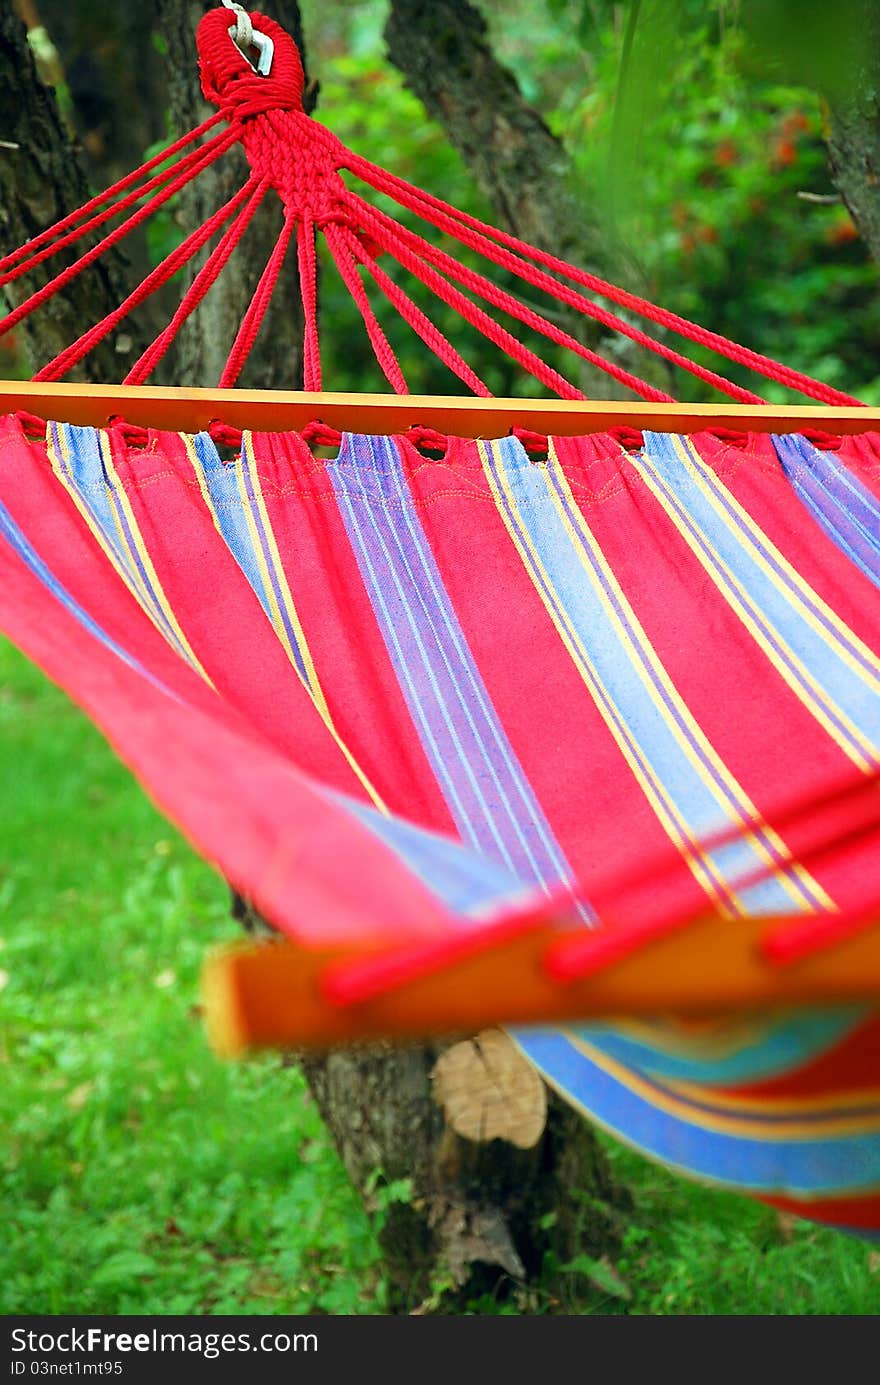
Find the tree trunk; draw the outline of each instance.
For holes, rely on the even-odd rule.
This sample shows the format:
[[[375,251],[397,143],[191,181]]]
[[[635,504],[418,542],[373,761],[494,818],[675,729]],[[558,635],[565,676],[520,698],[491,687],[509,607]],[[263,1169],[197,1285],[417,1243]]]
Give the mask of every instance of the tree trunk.
[[[592,1131],[580,1115],[552,1095],[543,1134],[533,1148],[522,1149],[501,1138],[479,1143],[454,1133],[432,1091],[431,1074],[443,1046],[395,1047],[388,1045],[302,1058],[302,1065],[325,1122],[332,1132],[347,1172],[370,1206],[382,1209],[381,1239],[391,1311],[411,1311],[421,1305],[453,1312],[481,1293],[503,1298],[506,1290],[519,1288],[525,1304],[525,1291],[539,1281],[552,1298],[554,1271],[580,1253],[597,1259],[618,1248],[629,1197],[613,1180]]]
[[[863,67],[844,91],[837,92],[831,100],[827,136],[832,178],[875,261],[880,262],[880,17],[875,4],[869,2],[864,8]]]
[[[64,125],[53,93],[40,82],[24,27],[9,0],[0,0],[0,163],[0,249],[5,253],[80,205],[90,194],[74,145]],[[46,363],[91,324],[104,316],[122,298],[125,273],[122,257],[110,256],[87,270],[60,296],[54,297],[20,325],[18,339],[33,367]],[[136,342],[132,331],[106,342],[83,362],[77,373],[80,379],[117,380],[133,358]],[[3,290],[0,297],[14,308],[69,261],[62,254]]]
[[[437,0],[428,6],[420,0],[392,0],[385,36],[389,58],[462,157],[502,229],[561,258],[638,291],[641,286],[637,269],[591,215],[586,198],[575,195],[567,151],[539,114],[524,98],[513,73],[498,61],[489,44],[486,20],[469,0]],[[652,384],[669,390],[670,370],[660,358],[575,313],[563,312],[565,329],[576,338]],[[591,398],[627,398],[632,396],[605,373],[581,361],[576,383]]]
[[[153,20],[149,5],[121,3],[117,0],[89,0],[88,5],[72,4],[67,0],[31,0],[27,5],[17,0],[17,6],[30,25],[42,24],[59,55],[63,80],[68,92],[85,165],[90,178],[101,187],[123,175],[143,160],[146,148],[166,135],[166,104],[161,95],[165,84],[164,61],[152,36]]]
[[[580,1252],[596,1257],[616,1249],[629,1195],[614,1183],[592,1131],[580,1116],[551,1094],[547,1125],[535,1148],[524,1151],[499,1138],[483,1144],[458,1137],[448,1126],[432,1092],[431,1073],[442,1046],[400,1048],[387,1046],[299,1057],[311,1089],[348,1172],[368,1205],[382,1210],[381,1238],[393,1311],[404,1311],[425,1302],[453,1309],[481,1291],[497,1292],[500,1285],[533,1285],[545,1264],[563,1264]],[[394,2],[386,35],[396,64],[418,74],[413,87],[432,114],[438,114],[492,204],[503,226],[559,255],[585,262],[599,242],[583,231],[585,223],[565,182],[565,150],[522,98],[512,76],[497,63],[486,42],[483,21],[470,5],[445,0],[433,7]],[[235,913],[250,928],[262,927],[243,900],[236,900]],[[381,1190],[407,1184],[406,1195],[386,1201]],[[445,48],[435,32],[438,24],[446,34]]]

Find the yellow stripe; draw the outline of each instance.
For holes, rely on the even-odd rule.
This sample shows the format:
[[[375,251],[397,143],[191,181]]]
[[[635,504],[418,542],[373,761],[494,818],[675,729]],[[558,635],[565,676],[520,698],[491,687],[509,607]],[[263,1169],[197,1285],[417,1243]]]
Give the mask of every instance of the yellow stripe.
[[[662,783],[658,778],[656,785],[646,778],[632,750],[633,743],[623,717],[598,675],[586,649],[560,603],[557,608],[548,600],[535,576],[537,571],[547,589],[553,591],[553,585],[538,555],[531,545],[527,546],[524,528],[522,538],[509,519],[489,461],[489,450],[494,444],[479,441],[478,446],[484,471],[499,514],[562,640],[627,763],[667,834],[679,850],[700,885],[718,905],[720,912],[729,914],[728,897],[742,914],[747,912],[741,901],[730,891],[712,859],[699,853],[698,845],[673,801],[664,792]],[[517,502],[506,480],[503,459],[496,451],[503,495],[512,512],[519,515]],[[613,716],[608,714],[608,705],[613,709]]]
[[[584,518],[576,502],[551,439],[550,448],[550,468],[571,509],[566,508],[547,472],[545,485],[582,568],[644,687],[677,743],[705,786],[726,814],[733,808],[745,822],[758,817],[758,811],[703,732],[663,665]],[[791,855],[784,841],[766,824],[760,835],[754,830],[743,833],[743,841],[748,842],[764,862],[775,867],[771,879],[777,880],[799,908],[805,908],[804,891],[810,893],[815,908],[836,909],[836,904],[804,868],[793,863],[786,872],[776,862],[767,842],[791,862]],[[588,548],[620,605],[625,610],[636,639],[632,638],[582,549],[582,544]],[[639,648],[689,729],[692,740],[686,735],[649,676],[639,655]],[[697,742],[728,791],[725,796],[702,765],[693,742]],[[802,883],[803,891],[796,888],[792,874]]]
[[[573,1047],[603,1071],[658,1110],[715,1133],[728,1134],[765,1141],[773,1137],[774,1130],[764,1121],[731,1115],[720,1115],[703,1109],[695,1110],[691,1104],[655,1087],[629,1068],[611,1058],[569,1030],[563,1030],[564,1035]],[[880,1108],[863,1116],[816,1123],[805,1121],[786,1125],[780,1133],[784,1139],[815,1139],[830,1135],[857,1135],[880,1131]],[[785,1113],[785,1103],[767,1102],[765,1108],[768,1116]],[[715,1102],[715,1092],[710,1088],[697,1088],[697,1100]]]
[[[61,442],[61,456],[56,448],[52,429],[47,431],[47,453],[54,473],[69,495],[94,539],[116,573],[163,638],[180,657],[186,657],[196,671],[212,687],[211,681],[191,651],[186,656],[163,624],[155,605],[136,571],[131,571],[127,565],[121,562],[117,553],[108,542],[101,527],[83,500],[71,469],[70,452],[64,425],[58,425],[58,436]],[[99,435],[101,442],[103,456],[103,435]],[[157,580],[157,589],[162,590]]]
[[[307,684],[316,706],[324,717],[329,717],[329,710],[291,593],[267,510],[254,455],[252,433],[244,432],[242,438],[241,468],[247,470],[269,549],[272,568],[288,620],[293,629],[297,646],[306,671]],[[273,608],[277,613],[276,632],[293,658],[281,613],[274,596],[275,585],[266,571],[267,584]],[[265,573],[262,549],[254,527],[255,546]]]
[[[840,1090],[822,1096],[774,1097],[767,1110],[773,1115],[783,1115],[814,1112],[818,1114],[828,1111],[865,1108],[864,1120],[868,1118],[867,1108],[873,1108],[873,1118],[880,1127],[880,1087],[870,1089]],[[713,1087],[708,1089],[700,1084],[686,1079],[663,1079],[664,1084],[685,1099],[691,1098],[696,1101],[705,1100],[708,1091],[712,1104],[734,1112],[741,1110],[754,1110],[756,1104],[764,1105],[763,1101],[756,1103],[755,1099],[719,1091]],[[834,1130],[833,1122],[828,1128]]]
[[[252,434],[244,433],[242,443],[242,461],[233,468],[251,538],[251,547],[259,563],[264,585],[273,613],[271,624],[298,679],[311,698],[327,730],[374,806],[385,816],[390,816],[390,811],[336,728],[315,669],[314,664],[282,565],[273,529],[268,516],[253,456]],[[261,548],[250,501],[244,486],[243,468],[246,464],[254,493],[258,500],[262,519],[288,616],[295,631],[301,656],[309,674],[308,680],[303,678],[284,625]],[[192,438],[185,434],[180,434],[199,486],[202,497],[218,533],[225,543],[221,525]]]
[[[86,524],[103,553],[130,591],[132,586],[130,574],[124,569],[112,547],[108,544],[100,527],[94,520],[88,508],[83,501],[70,469],[70,454],[63,426],[58,424],[58,435],[61,440],[61,456],[55,446],[53,429],[47,429],[47,453],[54,473],[70,496],[80,515]],[[167,634],[163,631],[163,637],[167,638]],[[147,612],[152,620],[153,614]]]
[[[209,677],[191,647],[166,596],[142,537],[138,523],[126,492],[116,471],[108,437],[102,430],[98,435],[102,459],[109,482],[108,495],[116,513],[118,507],[124,514],[134,541],[137,554],[150,580],[161,613],[171,629],[183,655],[204,680],[213,686]],[[117,516],[117,526],[121,542],[129,547],[128,538]],[[133,563],[133,576],[137,576],[138,584],[143,590],[143,584],[137,572],[137,566]],[[150,593],[144,589],[145,600],[153,605]]]
[[[721,594],[794,694],[823,727],[834,742],[859,768],[865,771],[875,767],[877,750],[831,699],[789,647],[779,632],[775,631],[778,642],[785,649],[785,658],[781,657],[750,614],[748,593],[703,535],[714,561],[726,580],[726,586],[719,580],[718,571],[708,561],[676,513],[648,465],[649,459],[642,454],[628,454],[633,465]],[[827,714],[830,709],[846,726],[852,738],[861,747],[862,753],[840,737],[836,726]],[[792,667],[798,671],[801,681],[794,678]]]
[[[809,625],[874,692],[880,692],[880,661],[872,649],[863,643],[832,608],[814,591],[719,479],[713,475],[713,480],[752,537],[737,536],[745,549],[781,594],[798,610]],[[673,446],[701,493],[728,529],[731,525],[723,504],[707,480],[702,461],[687,440],[678,436],[672,436]],[[761,551],[762,546],[772,554],[774,560],[786,573],[794,590],[783,584]],[[814,612],[819,611],[837,633],[829,632]],[[852,655],[853,648],[873,668],[867,669]]]
[[[233,471],[249,533],[251,549],[257,563],[270,609],[269,616],[277,637],[284,648],[290,662],[296,667],[295,656],[281,614],[260,540],[252,505],[245,484],[244,459],[244,450],[240,462],[233,463]],[[314,690],[308,686],[308,690],[314,698]]]

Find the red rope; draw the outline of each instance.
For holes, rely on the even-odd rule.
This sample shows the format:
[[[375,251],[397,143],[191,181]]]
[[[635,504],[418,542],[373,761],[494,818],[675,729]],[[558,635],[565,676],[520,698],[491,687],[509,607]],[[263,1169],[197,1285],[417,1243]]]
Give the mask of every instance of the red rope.
[[[264,319],[293,230],[297,224],[297,255],[305,322],[304,376],[308,389],[321,389],[314,227],[323,229],[337,268],[362,317],[376,358],[395,391],[406,392],[404,374],[376,317],[362,277],[362,269],[410,328],[475,393],[485,395],[488,389],[448,339],[396,281],[374,262],[371,245],[387,254],[546,387],[566,398],[584,398],[580,391],[471,299],[469,294],[572,353],[644,399],[669,402],[670,396],[578,341],[534,309],[348,189],[339,174],[342,169],[500,269],[742,403],[761,404],[761,397],[696,362],[586,295],[583,290],[762,375],[827,404],[858,404],[853,398],[638,297],[455,208],[348,150],[332,133],[306,116],[302,110],[303,70],[295,44],[279,25],[264,15],[253,15],[258,27],[273,39],[276,54],[269,77],[259,77],[229,37],[229,13],[218,7],[204,17],[197,31],[203,90],[220,111],[92,200],[0,261],[0,286],[30,271],[49,257],[148,199],[119,226],[0,321],[0,334],[11,329],[122,239],[237,141],[242,143],[259,185],[276,189],[287,213],[281,240],[271,255],[237,334],[221,381],[236,381]],[[119,309],[39,372],[37,379],[55,378],[99,342],[119,317]],[[183,317],[195,306],[238,243],[230,227],[210,259],[211,273],[197,275],[198,293],[189,292]],[[183,318],[179,311],[127,377],[141,380],[154,367]],[[188,148],[225,117],[230,128],[196,149]],[[171,259],[147,280],[150,292],[163,281]],[[126,300],[126,311],[143,297],[137,292]],[[208,222],[215,230],[228,218]]]
[[[245,185],[238,196],[246,198],[234,220],[226,229],[204,264],[195,276],[169,323],[142,355],[129,372],[124,383],[142,385],[164,357],[183,324],[201,303],[225,267],[254,216],[267,190],[266,183],[258,183],[255,174]]]
[[[378,245],[471,324],[537,379],[563,398],[584,400],[584,394],[522,343],[415,254],[407,248],[409,234],[386,234],[385,224],[402,232],[390,218],[371,209],[364,202],[360,220],[367,222],[372,237]],[[490,296],[488,291],[484,296],[503,308],[509,303],[514,315],[519,315],[520,305],[500,290]]]
[[[394,281],[381,269],[360,240],[348,227],[342,227],[342,233],[350,250],[359,263],[364,267],[403,319],[411,326],[432,352],[452,370],[474,394],[483,397],[491,397],[491,392],[438,328]]]
[[[830,405],[861,405],[858,400],[712,331],[572,265],[458,209],[357,155],[353,155],[349,168],[376,189],[389,195],[441,229],[448,220],[460,223],[448,233],[485,254],[484,243],[494,240],[543,266],[576,282],[623,307],[768,378]],[[615,330],[630,334],[629,325],[616,318]],[[658,344],[648,337],[642,344],[653,351]],[[463,233],[467,230],[479,233],[473,242]],[[763,402],[755,395],[750,402]],[[424,207],[430,208],[434,215],[428,215]]]
[[[53,296],[64,289],[88,267],[151,216],[174,195],[219,158],[238,140],[237,131],[229,130],[215,142],[209,151],[200,150],[200,160],[176,177],[120,226],[116,228],[71,265],[59,273],[42,288],[25,300],[0,321],[0,336],[10,330]],[[41,373],[35,379],[58,378]]]
[[[431,224],[455,237],[464,244],[554,299],[595,320],[616,334],[626,336],[648,351],[687,371],[711,386],[743,403],[764,403],[761,397],[705,367],[698,364],[619,317],[611,313],[525,261],[496,246],[488,239],[463,233],[451,216],[427,217]],[[593,353],[593,365],[619,380],[619,368],[598,353]],[[649,392],[652,388],[639,381],[639,386],[627,385],[646,398],[658,397]],[[436,262],[444,253],[419,237],[430,256]],[[414,198],[402,204],[419,211]],[[447,255],[447,260],[454,264],[459,264]],[[663,395],[668,402],[672,397]],[[576,349],[565,342],[569,349]]]
[[[36,381],[60,379],[119,324],[125,317],[165,283],[205,245],[237,209],[248,193],[247,184],[202,225],[193,232],[150,273],[144,281],[114,310],[52,360],[34,377]]]
[[[337,225],[331,224],[324,228],[325,237],[337,268],[344,283],[359,310],[377,361],[393,389],[399,394],[409,393],[407,384],[396,356],[376,318],[359,275],[356,264]]]
[[[287,216],[278,239],[270,255],[252,300],[242,321],[219,381],[219,388],[230,388],[234,386],[257,338],[285,259],[295,224],[292,217]]]
[[[322,387],[321,363],[317,316],[317,274],[314,225],[310,217],[302,217],[297,226],[297,247],[299,282],[304,315],[303,376],[304,390],[311,392],[320,392]]]
[[[220,134],[200,148],[193,151],[120,200],[91,218],[81,226],[76,228],[41,250],[30,259],[20,264],[0,279],[0,288],[31,271],[38,265],[104,224],[200,161],[203,155],[225,139],[225,134]]]
[[[219,112],[213,115],[142,165],[84,204],[14,250],[0,260],[0,272],[4,277],[0,282],[0,287],[18,275],[5,277],[5,272],[23,257],[30,255],[74,225],[78,219],[99,208],[119,192],[123,192],[140,178],[170,158],[214,127],[222,118]],[[28,270],[38,263],[42,256],[29,262]],[[61,246],[56,246],[48,253],[53,253]],[[142,189],[140,195],[144,195],[147,189]],[[192,157],[200,151],[193,151]]]

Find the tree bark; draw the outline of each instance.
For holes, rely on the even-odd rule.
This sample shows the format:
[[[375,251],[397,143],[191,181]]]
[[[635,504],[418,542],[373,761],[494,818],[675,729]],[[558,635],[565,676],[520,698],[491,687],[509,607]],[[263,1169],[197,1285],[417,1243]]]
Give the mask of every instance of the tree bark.
[[[539,114],[524,98],[513,73],[500,63],[490,46],[485,18],[469,0],[437,0],[428,6],[420,0],[392,0],[385,33],[388,55],[431,117],[437,120],[464,161],[502,228],[561,258],[638,291],[641,287],[637,268],[590,213],[585,197],[575,194],[567,151]],[[669,389],[670,371],[662,359],[575,313],[564,312],[564,327],[576,338],[657,387]],[[593,398],[629,398],[630,393],[601,371],[581,362],[575,383]]]
[[[61,118],[54,94],[40,82],[24,26],[8,0],[0,0],[0,161],[0,245],[4,254],[79,206],[90,194],[74,144]],[[20,343],[33,368],[46,363],[91,324],[104,316],[122,298],[126,272],[120,256],[110,256],[85,271],[62,295],[53,298],[24,321],[18,330]],[[132,330],[104,343],[76,370],[76,379],[109,380],[118,379],[132,359],[137,344]],[[0,298],[15,307],[71,260],[60,255],[1,291]]]
[[[589,220],[568,182],[569,163],[565,148],[539,115],[524,99],[513,74],[499,62],[489,46],[487,24],[481,13],[466,0],[436,0],[428,6],[420,0],[392,0],[385,32],[388,55],[431,117],[438,121],[457,150],[504,228],[526,241],[577,263],[599,263],[610,258],[598,227]]]
[[[87,172],[101,186],[116,179],[144,160],[144,149],[165,137],[164,61],[152,36],[153,20],[149,5],[121,3],[117,0],[89,0],[89,4],[71,4],[69,0],[39,0],[24,7],[23,0],[16,0],[19,9],[30,23],[42,23],[59,55]]]
[[[832,178],[873,258],[880,264],[880,18],[875,3],[866,3],[864,9],[863,67],[845,91],[837,92],[832,99],[829,114],[827,140]]]

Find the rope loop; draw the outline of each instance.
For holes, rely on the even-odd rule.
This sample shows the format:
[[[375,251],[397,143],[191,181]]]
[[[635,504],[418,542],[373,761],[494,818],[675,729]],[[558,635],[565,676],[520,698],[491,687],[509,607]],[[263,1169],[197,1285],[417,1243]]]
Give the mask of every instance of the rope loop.
[[[274,56],[271,71],[267,76],[259,75],[230,36],[229,11],[221,7],[208,12],[199,23],[196,39],[199,56],[202,90],[207,100],[218,107],[229,122],[241,122],[273,110],[302,111],[304,75],[301,59],[295,42],[277,22],[257,12],[249,14],[251,25],[274,44]]]

